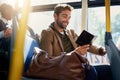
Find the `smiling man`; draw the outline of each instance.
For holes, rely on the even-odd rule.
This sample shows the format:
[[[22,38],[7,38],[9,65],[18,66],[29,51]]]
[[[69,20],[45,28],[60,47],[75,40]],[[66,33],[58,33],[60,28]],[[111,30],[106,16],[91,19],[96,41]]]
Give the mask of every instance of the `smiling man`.
[[[83,59],[86,57],[83,57],[87,52],[88,51],[95,54],[100,55],[104,55],[106,53],[102,47],[99,48],[91,44],[87,44],[82,46],[78,46],[80,45],[76,44],[76,41],[78,37],[76,33],[75,34],[74,30],[70,29],[71,30],[67,29],[67,25],[68,26],[71,16],[71,13],[73,9],[73,7],[67,4],[59,4],[55,6],[54,11],[53,18],[54,16],[54,22],[52,23],[51,24],[47,30],[43,30],[41,34],[40,43],[40,48],[46,51],[47,51],[48,55],[48,56],[53,58],[61,55],[64,53],[68,53],[72,51],[74,52],[74,51],[81,56],[82,56],[81,59]],[[91,79],[92,80],[97,80],[97,77],[94,76],[96,76],[96,72],[94,68],[95,67],[91,67],[89,72],[89,69],[87,73],[86,73],[84,68],[80,68],[80,70],[84,69],[84,72],[79,74],[81,75],[80,80],[87,80]],[[85,79],[85,75],[87,76],[86,79]],[[83,74],[84,76],[82,76]]]
[[[48,52],[48,56],[51,57],[53,57],[61,55],[62,52],[66,52],[67,53],[72,51],[76,49],[78,46],[75,42],[78,37],[76,33],[75,34],[74,30],[71,30],[67,29],[67,27],[69,23],[71,17],[71,13],[73,9],[73,7],[67,4],[59,4],[55,6],[54,11],[53,18],[54,16],[54,22],[52,23],[51,24],[47,30],[43,30],[41,34],[40,43],[40,48]],[[91,45],[89,50],[87,51],[89,51],[96,54],[100,55],[104,55],[105,53],[102,48],[99,48],[95,46]],[[81,50],[81,53],[83,53],[81,48],[80,52]],[[88,49],[88,47],[85,48]],[[85,52],[84,54],[86,54]]]

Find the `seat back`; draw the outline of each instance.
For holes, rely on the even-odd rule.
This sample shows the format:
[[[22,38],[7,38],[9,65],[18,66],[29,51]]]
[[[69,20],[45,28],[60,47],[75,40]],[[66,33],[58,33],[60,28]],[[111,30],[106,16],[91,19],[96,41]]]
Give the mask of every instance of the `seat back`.
[[[28,68],[31,61],[32,57],[34,53],[34,49],[35,47],[39,47],[39,46],[38,42],[34,39],[28,36],[27,35],[25,41],[24,54],[24,72],[26,72]]]

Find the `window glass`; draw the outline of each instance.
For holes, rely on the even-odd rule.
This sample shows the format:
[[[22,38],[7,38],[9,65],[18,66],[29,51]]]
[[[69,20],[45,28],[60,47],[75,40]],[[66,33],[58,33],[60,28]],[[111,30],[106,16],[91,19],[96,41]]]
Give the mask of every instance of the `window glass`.
[[[30,15],[28,23],[31,28],[36,32],[34,33],[40,34],[42,30],[48,28],[48,26],[49,26],[52,21],[53,23],[54,18],[53,20],[53,11],[47,11],[43,12],[36,12],[30,13]]]
[[[38,34],[40,34],[42,30],[48,28],[48,27],[54,20],[53,15],[53,11],[46,11],[42,12],[36,12],[30,13],[29,22],[28,23],[31,28]],[[80,34],[81,26],[80,28],[81,20],[81,9],[77,9],[73,11],[71,17],[70,22],[67,28],[73,29],[76,30],[76,33]]]
[[[97,36],[97,37],[94,42],[95,45],[99,45],[104,46],[105,35],[106,27],[106,23],[105,19],[106,21],[106,16],[105,7],[98,7],[94,8],[89,8],[88,11],[88,31],[92,33]],[[110,10],[111,12],[110,13],[111,17],[110,15],[111,21],[111,32],[113,39],[113,40],[116,45],[119,35],[120,37],[120,26],[119,28],[120,24],[119,25],[120,18],[119,20],[120,16],[120,11],[118,10],[120,7],[120,6],[111,6],[110,9],[112,10]],[[103,56],[104,57],[94,55],[92,54],[88,54],[88,59],[89,59],[91,63],[96,64],[109,64],[108,60],[107,55]]]
[[[105,13],[106,15],[105,8],[106,7],[97,7],[95,8],[89,8],[88,15],[88,29],[89,31],[97,36],[96,43],[97,44],[104,45],[104,37],[106,29],[106,20],[105,22],[106,18],[106,17]],[[120,6],[111,6],[110,11],[111,11],[110,15],[111,21],[110,19],[111,23],[111,31],[114,43],[116,44],[117,40],[120,35],[120,26],[119,28],[120,24],[119,21],[120,21],[119,17],[120,19],[120,11],[118,10],[120,7]]]

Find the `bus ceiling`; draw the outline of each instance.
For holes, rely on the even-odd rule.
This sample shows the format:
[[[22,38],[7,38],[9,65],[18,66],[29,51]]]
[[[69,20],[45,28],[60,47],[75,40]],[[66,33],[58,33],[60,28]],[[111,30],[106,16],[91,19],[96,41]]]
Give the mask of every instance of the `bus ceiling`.
[[[50,4],[46,5],[42,5],[32,6],[32,12],[36,12],[47,11],[51,11],[55,8],[53,7],[57,4]],[[88,7],[100,7],[105,6],[105,0],[88,0]],[[67,4],[69,4],[75,8],[76,9],[81,8],[82,2],[81,1],[79,2],[67,2]],[[110,2],[111,6],[117,5],[120,5],[120,0],[111,0],[111,4]]]

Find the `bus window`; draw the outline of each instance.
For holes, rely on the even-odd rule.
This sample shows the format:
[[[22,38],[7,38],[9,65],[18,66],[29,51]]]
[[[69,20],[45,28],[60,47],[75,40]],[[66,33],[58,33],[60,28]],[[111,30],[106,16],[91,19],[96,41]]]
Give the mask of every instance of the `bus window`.
[[[89,8],[88,15],[88,31],[96,35],[97,37],[95,41],[94,40],[94,44],[105,46],[104,45],[105,32],[106,28],[105,30],[106,25],[105,27],[106,24],[105,19],[106,19],[105,12],[105,7],[96,7],[94,8]],[[120,11],[118,10],[120,7],[120,6],[111,6],[111,27],[113,40],[116,45],[116,41],[117,42],[119,35],[120,37],[120,32],[119,32],[120,30],[119,25],[120,27],[119,21],[120,21],[119,17],[120,19]],[[88,59],[89,59],[91,63],[96,64],[109,64],[108,60],[107,55],[103,56],[104,57],[94,55],[92,54],[88,54]]]
[[[34,30],[35,33],[40,34],[42,30],[48,28],[48,27],[53,20],[53,14],[52,16],[53,11],[47,11],[43,12],[38,12],[30,13],[29,19],[28,23],[30,27]]]

